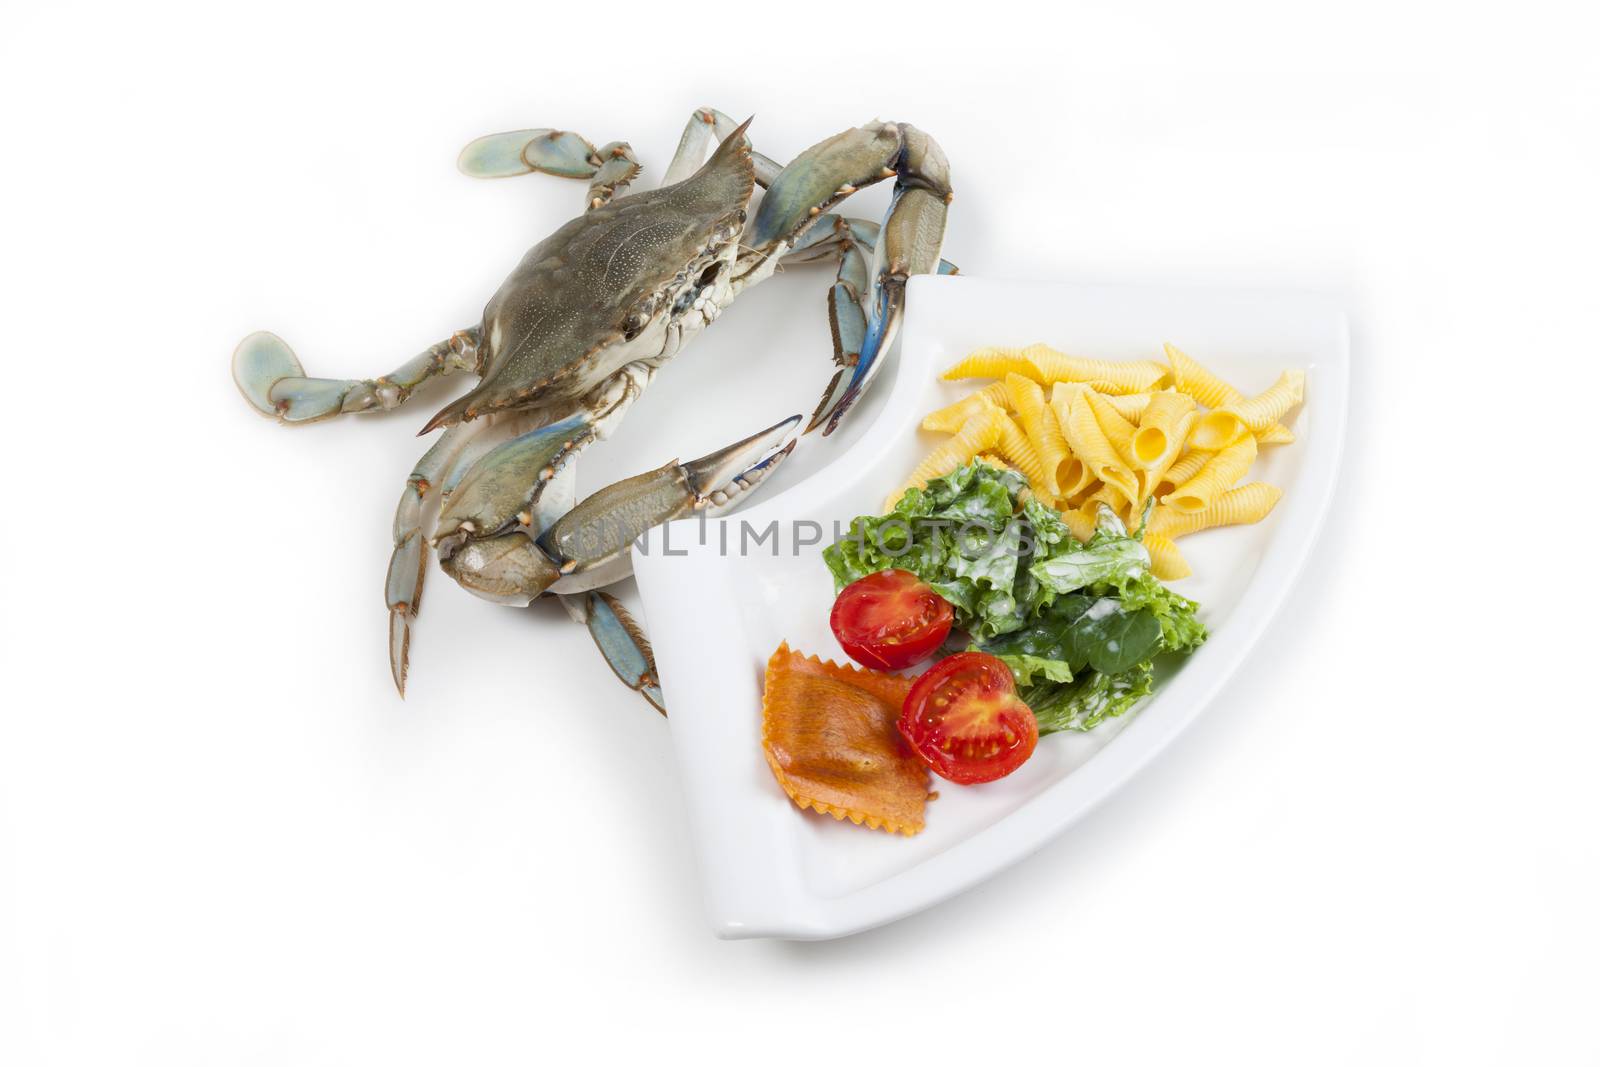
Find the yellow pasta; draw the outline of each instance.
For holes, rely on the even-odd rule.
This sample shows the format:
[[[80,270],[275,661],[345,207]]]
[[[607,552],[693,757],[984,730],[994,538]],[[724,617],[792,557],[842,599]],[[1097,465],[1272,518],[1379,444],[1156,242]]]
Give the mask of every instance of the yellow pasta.
[[[1187,514],[1163,505],[1154,509],[1150,522],[1150,531],[1165,537],[1175,538],[1213,527],[1257,523],[1270,513],[1282,495],[1282,490],[1266,483],[1256,482],[1229,490],[1219,495],[1201,512]]]
[[[914,469],[905,483],[886,500],[885,511],[890,510],[910,488],[924,488],[930,481],[948,474],[972,460],[981,453],[994,447],[1000,434],[998,422],[1005,415],[997,408],[990,408],[971,417],[951,438],[928,455]]]
[[[1235,484],[1247,472],[1257,455],[1256,438],[1247,434],[1241,440],[1214,454],[1194,476],[1161,498],[1161,502],[1184,514],[1203,511],[1213,500]]]
[[[1096,417],[1092,404],[1084,398],[1099,395],[1086,390],[1071,404],[1067,420],[1061,426],[1071,449],[1100,480],[1117,489],[1130,501],[1138,496],[1137,481],[1111,443]]]
[[[1164,350],[1173,368],[1173,382],[1178,391],[1189,395],[1208,408],[1220,409],[1247,402],[1245,395],[1171,344],[1165,344]],[[1214,411],[1198,419],[1194,432],[1200,438],[1194,442],[1196,446],[1216,450],[1235,442],[1243,432],[1239,427],[1241,421]],[[1294,434],[1275,422],[1281,413],[1266,425],[1254,431],[1262,443],[1276,444],[1293,442]],[[1299,378],[1303,387],[1303,372]]]
[[[1148,471],[1171,464],[1188,438],[1189,430],[1195,418],[1196,404],[1192,397],[1176,391],[1165,391],[1152,394],[1133,437],[1130,458],[1136,466]]]
[[[1099,392],[1087,391],[1081,395],[1094,411],[1095,416],[1107,438],[1126,465],[1132,468],[1132,441],[1135,430],[1134,425],[1114,410]]]
[[[1054,499],[1055,494],[1048,489],[1044,479],[1044,466],[1038,454],[1023,432],[1009,415],[996,411],[991,416],[997,424],[997,436],[993,447],[995,451],[1011,463],[1028,481],[1034,493],[1048,500]]]
[[[1098,504],[1089,504],[1083,506],[1066,509],[1061,512],[1062,519],[1076,539],[1084,543],[1094,536],[1097,524],[1096,513]]]
[[[1180,485],[1192,479],[1211,458],[1213,454],[1202,450],[1191,450],[1181,454],[1164,473],[1157,475],[1153,488],[1153,494],[1159,498],[1170,493]]]
[[[1130,497],[1115,486],[1110,484],[1103,484],[1089,495],[1082,506],[1087,507],[1103,502],[1121,517],[1125,517],[1132,501]]]
[[[1257,435],[1258,444],[1270,445],[1289,444],[1296,440],[1295,435],[1286,427],[1280,423],[1274,425]]]
[[[1074,508],[1082,506],[1092,498],[1105,486],[1099,479],[1091,477],[1078,492],[1063,498],[1066,505]]]
[[[1054,416],[1047,406],[1043,391],[1039,384],[1023,376],[1012,373],[1007,375],[1003,383],[1006,395],[1022,426],[1023,430],[1041,460],[1043,484],[1052,500],[1061,494],[1058,475],[1070,458],[1066,441]]]
[[[1038,369],[1019,353],[1023,350],[1015,349],[985,348],[977,350],[941,374],[943,380],[955,380],[971,378],[1002,378],[1009,373],[1017,373],[1032,378],[1037,377]]]
[[[1080,358],[1068,355],[1043,345],[1034,345],[1022,350],[1023,357],[1035,366],[1042,383],[1052,383],[1060,381],[1093,383],[1098,392],[1133,394],[1160,388],[1171,382],[1169,369],[1151,360],[1121,362]]]
[[[1164,345],[1164,351],[1173,369],[1173,385],[1179,392],[1189,395],[1205,407],[1216,408],[1240,398],[1242,394],[1232,386],[1215,375],[1202,365],[1169,343]]]
[[[1187,577],[1192,571],[1175,543],[1182,536],[1211,527],[1258,522],[1273,510],[1282,492],[1262,482],[1239,485],[1256,458],[1258,446],[1291,442],[1295,436],[1279,421],[1303,401],[1305,373],[1287,370],[1270,389],[1250,398],[1172,345],[1164,346],[1170,367],[1151,361],[1114,362],[1071,356],[1039,343],[1021,348],[979,348],[944,374],[945,379],[988,377],[999,379],[924,418],[923,428],[954,435],[921,462],[905,486],[888,501],[890,507],[911,486],[921,486],[974,459],[1022,474],[1037,497],[1054,505],[1074,537],[1083,542],[1093,537],[1102,505],[1135,530],[1149,516],[1142,535],[1154,575],[1163,581]]]
[[[1233,443],[1246,434],[1263,434],[1277,426],[1278,420],[1303,400],[1304,371],[1285,371],[1273,386],[1254,397],[1230,402],[1202,417],[1196,425],[1192,440],[1196,447],[1218,449]]]
[[[1008,373],[1020,374],[1042,384],[1061,382],[1091,382],[1103,391],[1124,394],[1134,394],[1162,387],[1171,381],[1171,372],[1159,363],[1148,360],[1122,362],[1088,359],[1066,355],[1041,343],[1021,348],[985,348],[977,350],[942,375],[947,380],[978,377],[1002,378]]]
[[[1003,382],[995,382],[927,416],[922,423],[923,429],[954,434],[970,418],[988,407],[1003,407],[1006,402],[1006,390]]]
[[[1131,423],[1138,424],[1155,394],[1150,391],[1123,395],[1111,394],[1105,395],[1106,402],[1121,415]],[[1105,389],[1096,391],[1106,393]],[[1092,388],[1095,383],[1090,383]]]
[[[1166,537],[1147,532],[1143,538],[1143,543],[1151,558],[1151,572],[1158,580],[1171,581],[1190,576],[1192,571],[1175,543]]]
[[[1067,440],[1070,457],[1064,467],[1056,472],[1060,498],[1082,497],[1096,479],[1095,473],[1072,448],[1066,433],[1073,399],[1088,388],[1081,383],[1053,383],[1049,407],[1056,419],[1057,428]]]

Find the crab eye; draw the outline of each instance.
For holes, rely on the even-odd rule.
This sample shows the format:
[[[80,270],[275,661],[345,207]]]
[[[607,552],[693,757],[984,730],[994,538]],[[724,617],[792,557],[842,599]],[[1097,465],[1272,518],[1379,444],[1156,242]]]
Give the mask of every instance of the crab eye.
[[[623,325],[624,339],[631,341],[642,331],[648,320],[641,312],[632,312],[625,318]]]

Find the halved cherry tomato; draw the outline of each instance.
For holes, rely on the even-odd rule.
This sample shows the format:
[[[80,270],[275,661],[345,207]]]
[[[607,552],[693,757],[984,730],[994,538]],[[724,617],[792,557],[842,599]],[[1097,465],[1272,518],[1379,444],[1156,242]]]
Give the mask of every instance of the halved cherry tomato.
[[[898,726],[905,740],[936,774],[960,785],[992,781],[1010,774],[1031,756],[1039,736],[1034,713],[1016,694],[1012,672],[1004,662],[987,653],[965,652],[941,660],[920,676],[905,700]]]
[[[895,670],[913,665],[929,656],[947,637],[953,621],[952,605],[914,574],[904,570],[892,569],[873,573],[846,586],[837,597],[830,616],[831,629],[848,655],[859,663],[876,669]]]

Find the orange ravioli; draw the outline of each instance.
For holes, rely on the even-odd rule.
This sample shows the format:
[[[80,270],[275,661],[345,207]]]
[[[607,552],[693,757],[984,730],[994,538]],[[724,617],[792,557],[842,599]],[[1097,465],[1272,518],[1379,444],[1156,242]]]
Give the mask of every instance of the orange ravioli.
[[[762,748],[778,782],[796,805],[873,828],[910,835],[922,831],[930,778],[927,768],[908,750],[898,732],[897,719],[913,680],[895,675],[844,666],[791,650],[785,641],[768,661],[763,702]]]

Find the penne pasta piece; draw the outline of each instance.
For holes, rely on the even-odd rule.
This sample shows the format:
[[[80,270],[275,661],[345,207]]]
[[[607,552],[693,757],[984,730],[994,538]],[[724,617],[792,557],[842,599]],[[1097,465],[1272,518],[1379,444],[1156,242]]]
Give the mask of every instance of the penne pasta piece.
[[[1131,500],[1138,496],[1137,481],[1109,440],[1096,417],[1090,398],[1098,395],[1090,391],[1082,391],[1071,405],[1066,422],[1061,426],[1072,451],[1097,478],[1120,491],[1124,498]]]
[[[1241,440],[1214,454],[1194,476],[1161,498],[1161,502],[1182,513],[1195,513],[1203,511],[1216,498],[1242,478],[1256,458],[1257,446],[1254,436],[1246,434]]]
[[[1267,483],[1257,482],[1237,487],[1219,495],[1203,511],[1185,514],[1163,505],[1153,510],[1150,525],[1151,531],[1165,537],[1176,538],[1205,529],[1228,525],[1251,524],[1258,522],[1272,511],[1282,494],[1280,489]]]
[[[1171,581],[1190,576],[1192,571],[1175,542],[1164,536],[1147,532],[1143,538],[1143,543],[1151,558],[1151,573],[1160,581]]]
[[[1012,373],[1007,375],[1003,383],[1005,392],[1026,436],[1040,459],[1042,467],[1042,482],[1052,500],[1061,494],[1057,474],[1070,457],[1065,439],[1058,424],[1046,403],[1043,390],[1039,384],[1023,376]]]
[[[1196,401],[1186,394],[1173,391],[1153,393],[1133,436],[1130,458],[1137,467],[1147,471],[1169,467],[1188,438],[1190,429],[1196,417]]]
[[[995,382],[925,417],[921,425],[923,429],[954,434],[968,419],[988,407],[1003,407],[1007,401],[1004,383]]]

